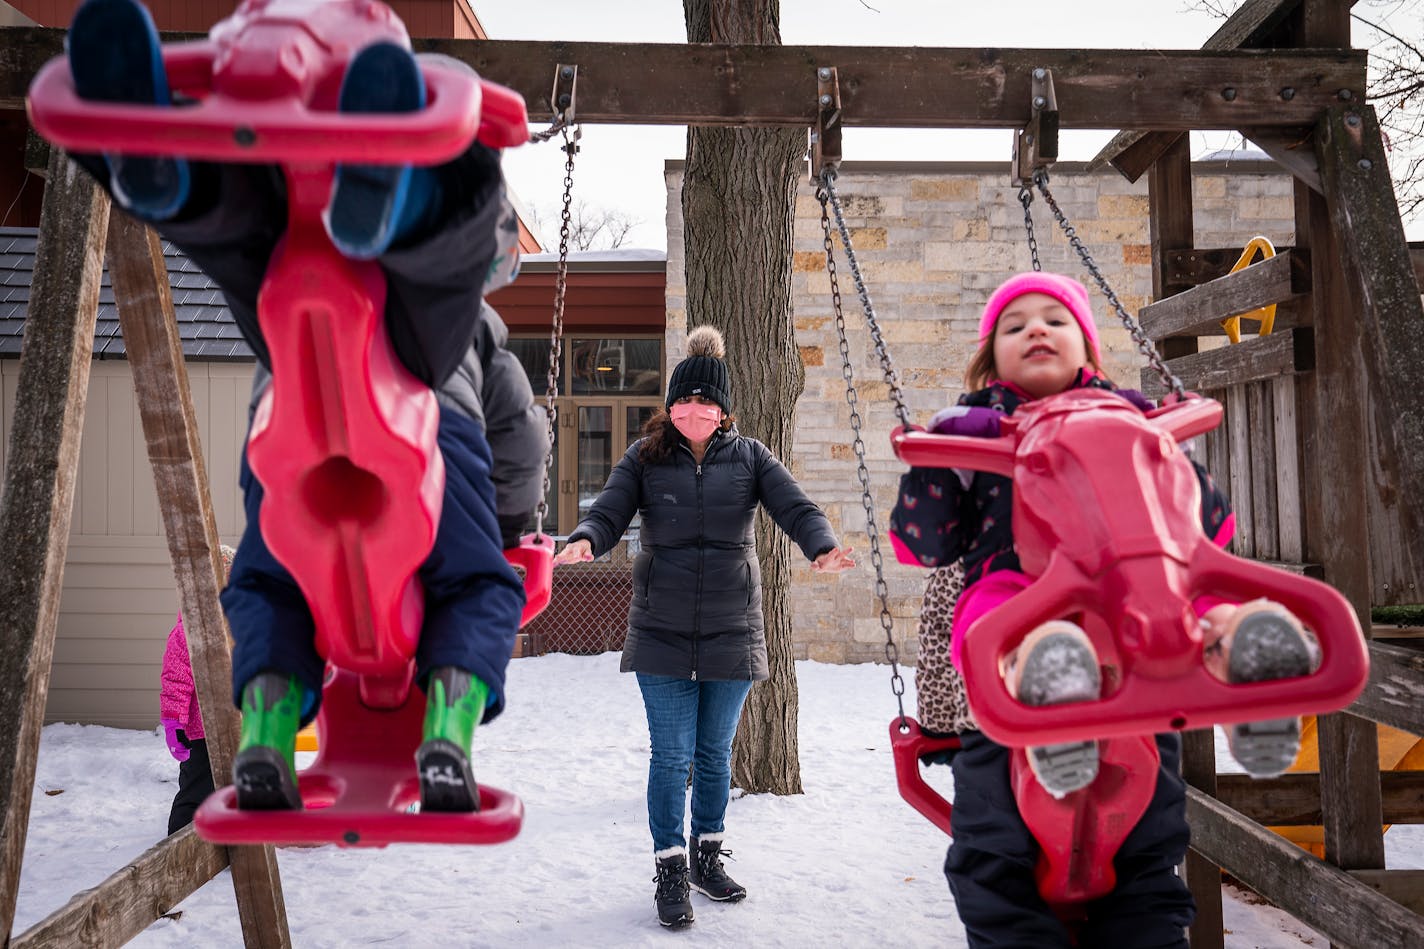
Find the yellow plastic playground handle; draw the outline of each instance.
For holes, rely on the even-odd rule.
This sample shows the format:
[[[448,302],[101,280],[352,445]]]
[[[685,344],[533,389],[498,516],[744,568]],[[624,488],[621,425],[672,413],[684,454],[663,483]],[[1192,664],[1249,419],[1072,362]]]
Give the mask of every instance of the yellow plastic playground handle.
[[[1240,343],[1240,320],[1245,319],[1257,320],[1260,324],[1258,335],[1264,336],[1271,335],[1277,304],[1270,304],[1252,311],[1223,319],[1220,323],[1232,344]],[[1253,258],[1258,251],[1261,255],[1261,261],[1275,256],[1276,252],[1272,243],[1266,236],[1256,236],[1247,243],[1241,255],[1229,272],[1234,273],[1253,263]]]

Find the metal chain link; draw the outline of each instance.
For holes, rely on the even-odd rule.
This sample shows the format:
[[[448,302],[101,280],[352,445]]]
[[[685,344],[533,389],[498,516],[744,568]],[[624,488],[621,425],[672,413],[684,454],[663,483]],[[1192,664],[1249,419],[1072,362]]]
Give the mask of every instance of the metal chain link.
[[[561,112],[556,115],[552,124],[548,129],[538,132],[531,132],[529,136],[530,143],[541,144],[551,139],[568,128],[565,113]]]
[[[828,166],[822,170],[820,178],[821,188],[827,195],[835,215],[837,227],[863,311],[896,414],[902,426],[910,426],[909,415],[904,400],[898,375],[884,342],[876,316],[857,261],[839,198],[834,188],[835,170]]]
[[[898,666],[899,652],[893,635],[893,619],[888,602],[888,586],[886,582],[863,439],[861,434],[862,424],[855,385],[836,265],[828,205],[834,203],[842,239],[870,325],[888,375],[893,375],[868,298],[856,268],[852,249],[832,184],[834,170],[824,169],[815,195],[820,203],[823,240],[840,351],[855,452],[870,549],[870,558],[875,574],[875,593],[880,603],[879,619],[886,635],[885,656],[891,667],[891,687],[897,701],[902,728],[907,727],[904,703],[905,683]],[[898,381],[891,379],[892,390],[896,395],[902,422],[908,416],[898,398]]]
[[[1023,208],[1024,214],[1024,222],[1027,235],[1027,241],[1031,257],[1032,270],[1039,273],[1042,269],[1031,210],[1033,199],[1033,191],[1026,185],[1021,185],[1019,189],[1018,198]]]
[[[1068,241],[1080,258],[1134,340],[1139,351],[1158,374],[1164,386],[1179,398],[1185,398],[1186,391],[1183,383],[1166,365],[1150,340],[1137,322],[1127,311],[1105,278],[1048,188],[1048,174],[1045,168],[1034,172],[1033,181],[1040,192]]]
[[[547,377],[546,408],[548,446],[543,468],[542,489],[536,511],[535,535],[543,536],[543,524],[548,512],[548,498],[554,461],[557,413],[556,400],[558,389],[565,301],[567,282],[569,243],[571,234],[571,201],[573,181],[574,157],[578,150],[579,129],[575,126],[571,137],[569,127],[562,124],[562,114],[558,120],[562,127],[566,157],[562,200],[559,255],[556,269],[555,294],[550,342],[550,356]]]

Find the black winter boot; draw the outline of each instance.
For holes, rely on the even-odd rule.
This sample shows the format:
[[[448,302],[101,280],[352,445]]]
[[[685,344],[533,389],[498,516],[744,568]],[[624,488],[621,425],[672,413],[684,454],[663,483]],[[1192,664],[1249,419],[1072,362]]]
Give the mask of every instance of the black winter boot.
[[[690,838],[690,851],[692,855],[692,864],[690,869],[691,887],[714,901],[738,902],[746,897],[746,889],[730,878],[724,870],[721,857],[731,852],[721,849],[722,835]]]
[[[656,859],[656,875],[653,880],[657,884],[655,898],[661,925],[672,929],[685,928],[693,923],[694,915],[690,899],[688,877],[688,864],[686,854],[679,852],[672,855]]]

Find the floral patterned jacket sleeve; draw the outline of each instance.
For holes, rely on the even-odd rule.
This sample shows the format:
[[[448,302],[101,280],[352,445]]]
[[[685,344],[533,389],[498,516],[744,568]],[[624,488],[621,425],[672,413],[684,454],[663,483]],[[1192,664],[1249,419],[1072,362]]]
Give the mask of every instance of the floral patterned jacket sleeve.
[[[900,562],[929,567],[939,567],[953,563],[963,555],[969,543],[979,532],[979,510],[954,469],[913,467],[901,477],[895,506],[892,510],[889,529],[893,547]]]

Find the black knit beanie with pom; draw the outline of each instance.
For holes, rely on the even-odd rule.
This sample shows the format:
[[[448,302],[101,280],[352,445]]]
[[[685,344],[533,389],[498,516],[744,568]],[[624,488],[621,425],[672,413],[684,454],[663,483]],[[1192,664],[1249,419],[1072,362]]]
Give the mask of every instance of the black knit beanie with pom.
[[[672,371],[665,404],[668,409],[680,398],[698,395],[716,402],[725,413],[731,414],[730,382],[724,358],[725,352],[723,337],[714,327],[703,325],[692,330],[687,339],[687,355]]]

